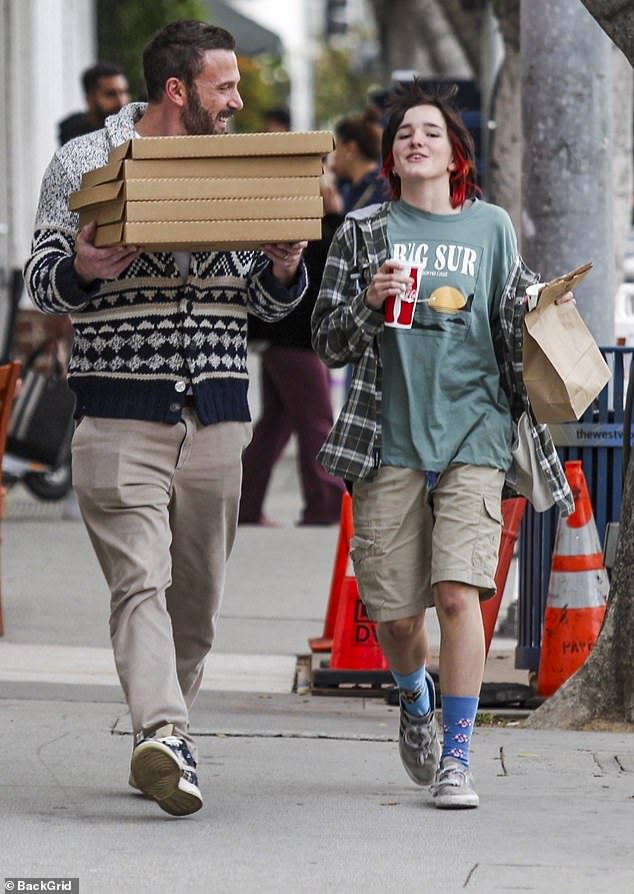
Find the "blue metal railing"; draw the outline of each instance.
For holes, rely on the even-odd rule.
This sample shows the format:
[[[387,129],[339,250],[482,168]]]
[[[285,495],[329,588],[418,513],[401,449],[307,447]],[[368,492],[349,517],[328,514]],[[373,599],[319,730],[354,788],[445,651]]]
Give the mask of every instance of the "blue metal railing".
[[[623,429],[625,396],[630,366],[634,353],[634,347],[608,347],[600,349],[612,372],[612,379],[578,422],[550,427],[561,461],[581,460],[588,486],[599,537],[603,541],[607,524],[619,520],[623,485]],[[519,540],[519,578],[518,641],[515,656],[515,667],[538,671],[543,618],[549,581],[551,560],[559,513],[555,508],[543,513],[536,513],[529,504],[525,513]]]

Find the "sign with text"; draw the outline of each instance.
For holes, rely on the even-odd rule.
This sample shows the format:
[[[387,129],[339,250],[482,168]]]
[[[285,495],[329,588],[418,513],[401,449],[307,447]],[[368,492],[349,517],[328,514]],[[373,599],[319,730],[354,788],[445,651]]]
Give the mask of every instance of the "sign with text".
[[[622,423],[607,423],[603,424],[574,422],[562,424],[550,424],[548,427],[556,447],[622,447],[624,430]],[[634,443],[634,426],[632,427],[631,443]]]

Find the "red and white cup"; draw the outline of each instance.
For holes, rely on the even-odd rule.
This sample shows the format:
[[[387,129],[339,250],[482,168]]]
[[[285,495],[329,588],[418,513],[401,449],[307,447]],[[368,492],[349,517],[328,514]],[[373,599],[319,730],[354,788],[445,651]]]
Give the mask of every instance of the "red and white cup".
[[[420,285],[422,265],[410,264],[405,268],[412,286],[408,283],[405,291],[387,298],[384,305],[385,325],[393,328],[406,329],[411,329]]]

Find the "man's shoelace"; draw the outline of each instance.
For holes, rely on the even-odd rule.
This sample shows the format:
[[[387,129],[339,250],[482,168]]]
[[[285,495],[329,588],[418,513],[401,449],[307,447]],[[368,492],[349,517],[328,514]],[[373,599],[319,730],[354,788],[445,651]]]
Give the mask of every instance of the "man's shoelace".
[[[182,739],[172,736],[168,736],[161,740],[164,744],[180,754],[185,763],[191,767],[196,768],[196,763],[194,760],[188,747]]]

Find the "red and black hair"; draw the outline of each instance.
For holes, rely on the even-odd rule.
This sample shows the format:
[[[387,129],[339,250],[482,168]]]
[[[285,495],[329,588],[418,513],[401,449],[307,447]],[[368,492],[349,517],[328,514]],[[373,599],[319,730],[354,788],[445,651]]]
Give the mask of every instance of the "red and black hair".
[[[393,93],[388,106],[389,118],[382,135],[382,172],[389,184],[393,199],[400,199],[401,189],[400,179],[394,171],[394,163],[392,148],[396,134],[402,123],[405,113],[411,108],[422,105],[433,105],[440,111],[445,121],[453,155],[454,170],[450,172],[450,195],[452,207],[460,207],[467,200],[482,193],[475,181],[476,174],[474,141],[453,101],[458,89],[455,85],[441,92],[428,92],[420,79],[415,78],[410,82],[399,85]]]

